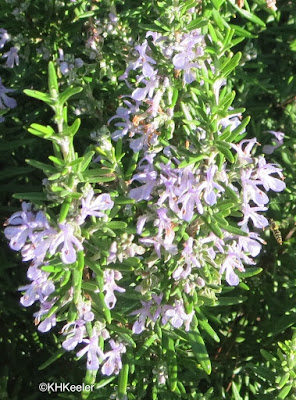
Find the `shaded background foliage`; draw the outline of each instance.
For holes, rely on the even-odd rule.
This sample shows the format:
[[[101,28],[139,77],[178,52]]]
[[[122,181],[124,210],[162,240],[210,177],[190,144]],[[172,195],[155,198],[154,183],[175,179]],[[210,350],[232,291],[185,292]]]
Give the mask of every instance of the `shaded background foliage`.
[[[248,30],[252,36],[237,44],[237,49],[243,52],[243,60],[232,77],[232,84],[237,93],[235,106],[246,107],[246,114],[252,117],[248,130],[248,138],[256,136],[262,145],[270,142],[270,135],[265,130],[284,131],[286,136],[283,146],[270,156],[270,160],[283,165],[286,178],[287,191],[279,195],[275,194],[270,204],[269,217],[280,222],[284,243],[282,247],[278,246],[267,229],[266,234],[267,243],[256,263],[263,271],[237,288],[225,287],[220,298],[220,306],[202,309],[220,338],[220,344],[206,335],[206,344],[213,366],[211,376],[190,376],[190,365],[180,365],[179,375],[187,374],[188,381],[199,382],[198,389],[205,397],[196,394],[196,399],[266,399],[285,398],[279,384],[284,374],[282,365],[278,362],[278,342],[291,340],[296,318],[295,292],[296,288],[295,263],[295,170],[296,68],[296,9],[293,1],[277,1],[278,11],[275,18],[267,11],[263,0],[248,2],[256,14],[266,22],[266,29],[258,26],[238,15],[232,22]],[[6,86],[15,88],[18,107],[10,111],[1,130],[0,214],[2,223],[13,212],[19,209],[19,200],[12,198],[13,193],[41,191],[42,172],[29,166],[24,160],[31,158],[46,161],[50,151],[50,144],[29,135],[26,130],[31,123],[43,121],[50,124],[52,112],[33,98],[29,100],[22,92],[26,87],[45,91],[47,86],[47,62],[36,50],[40,42],[57,52],[60,47],[78,57],[86,58],[86,54],[78,53],[87,37],[85,18],[77,19],[75,15],[75,4],[58,4],[54,1],[27,1],[21,32],[10,15],[13,4],[2,1],[0,23],[13,36],[22,35],[24,42],[21,52],[26,56],[13,71],[1,67],[1,76]],[[37,399],[47,397],[38,393],[38,382],[62,382],[80,383],[84,373],[84,365],[74,362],[70,353],[43,370],[37,368],[56,351],[55,335],[39,333],[32,322],[32,310],[20,307],[18,289],[26,280],[25,268],[17,254],[9,250],[5,238],[1,235],[1,245],[0,352],[2,358],[0,370],[0,399]],[[83,149],[91,131],[100,127],[113,115],[120,95],[124,93],[123,84],[114,79],[121,75],[125,68],[122,64],[122,55],[125,50],[121,44],[108,37],[102,46],[101,58],[106,61],[107,68],[98,68],[99,59],[87,65],[89,76],[83,95],[89,105],[88,112],[82,115],[82,126],[77,139],[78,150]],[[157,18],[159,10],[152,2],[122,1],[106,2],[101,3],[100,11],[102,18],[110,12],[110,3],[114,4],[124,24],[129,26],[134,39],[143,34],[140,24],[149,24]],[[296,399],[296,379],[290,378],[293,385],[286,399]],[[152,398],[149,376],[145,399]],[[142,367],[152,370],[154,364],[152,359]],[[102,388],[99,398],[107,398],[109,392]],[[164,392],[163,398],[180,398]],[[264,350],[275,357],[272,361]],[[224,4],[224,13],[231,6]],[[63,398],[78,398],[64,395]]]

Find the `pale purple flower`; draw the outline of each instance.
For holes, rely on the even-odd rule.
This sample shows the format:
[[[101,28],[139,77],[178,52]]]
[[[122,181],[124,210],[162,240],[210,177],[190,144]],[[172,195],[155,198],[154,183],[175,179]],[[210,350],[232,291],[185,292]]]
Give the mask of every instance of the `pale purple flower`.
[[[135,201],[147,200],[151,199],[151,194],[153,190],[157,183],[157,178],[158,176],[157,171],[148,171],[150,172],[145,172],[139,173],[133,176],[131,182],[135,180],[145,184],[141,186],[130,190],[129,195],[132,199],[137,200]]]
[[[51,255],[55,254],[61,244],[61,249],[60,249],[62,261],[66,264],[71,264],[75,262],[77,257],[76,252],[84,249],[81,242],[74,234],[74,226],[68,223],[59,224],[60,231],[57,235],[53,237],[49,249]]]
[[[69,351],[74,349],[78,344],[82,342],[85,335],[86,334],[85,321],[81,319],[79,319],[75,321],[67,324],[63,327],[62,332],[66,332],[67,336],[66,340],[62,343],[62,347],[67,350]],[[69,330],[69,326],[73,326],[71,330]]]
[[[206,181],[202,184],[201,183],[201,187],[205,187],[204,194],[204,198],[206,203],[212,206],[217,203],[217,195],[215,191],[214,190],[215,188],[218,192],[224,192],[224,188],[213,180],[214,176],[218,170],[218,168],[216,165],[212,165],[212,166],[208,168]]]
[[[263,228],[269,225],[268,221],[264,216],[257,213],[259,211],[266,211],[268,207],[262,207],[264,206],[258,207],[251,207],[247,204],[243,204],[243,211],[244,217],[242,221],[238,223],[239,226],[243,225],[249,221],[250,218],[256,228]]]
[[[17,104],[16,100],[7,96],[6,93],[10,93],[15,91],[12,89],[7,89],[2,83],[1,77],[0,79],[0,109],[4,109],[8,108],[12,109],[16,107],[17,105]]]
[[[229,126],[230,126],[230,130],[231,132],[238,127],[241,123],[240,116],[241,118],[241,113],[231,113],[232,107],[229,107],[229,112],[228,110],[229,115],[219,120],[219,125],[221,125],[223,129],[225,129]],[[241,133],[241,134],[245,132],[245,128],[244,128]]]
[[[1,28],[0,31],[0,49],[2,49],[6,43],[7,42],[10,40],[10,36],[5,29]]]
[[[148,320],[147,324],[151,323],[156,321],[160,315],[162,311],[161,302],[163,297],[163,293],[158,296],[156,294],[152,294],[152,299],[147,302],[143,301],[141,301],[141,303],[143,307],[134,311],[129,314],[132,315],[136,315],[140,314],[139,318],[134,323],[132,328],[132,332],[135,334],[139,334],[145,329],[145,325],[147,318]]]
[[[267,195],[263,191],[259,189],[257,185],[261,185],[262,184],[260,180],[258,180],[252,179],[253,169],[241,169],[241,179],[243,190],[243,200],[246,205],[251,200],[259,206],[263,206],[269,202],[269,199]]]
[[[85,220],[87,216],[104,217],[107,215],[103,211],[113,208],[114,203],[111,199],[110,195],[106,193],[101,194],[95,197],[94,196],[94,191],[91,187],[88,192],[86,197],[81,200],[81,211],[79,219],[79,224],[82,224]]]
[[[101,372],[105,375],[109,376],[113,374],[113,373],[118,374],[122,367],[121,354],[122,354],[126,352],[126,347],[121,343],[116,343],[112,338],[109,342],[110,346],[111,346],[112,350],[106,353],[105,354],[105,361],[101,369]]]
[[[220,270],[220,274],[226,273],[226,278],[225,276],[227,283],[231,286],[237,286],[239,283],[239,279],[237,275],[235,274],[234,269],[236,267],[236,263],[237,261],[236,257],[230,254],[230,255],[227,256],[222,265]]]
[[[114,294],[115,290],[119,292],[125,292],[125,289],[120,287],[116,284],[115,280],[119,280],[122,279],[122,274],[118,271],[109,269],[105,269],[107,270],[104,270],[104,286],[103,290],[105,293],[105,302],[107,306],[110,310],[114,308],[117,301],[116,297]]]
[[[10,240],[10,247],[14,250],[18,251],[23,248],[29,238],[30,242],[34,242],[34,231],[40,229],[49,227],[46,217],[42,211],[39,211],[36,215],[31,211],[31,205],[27,203],[23,202],[22,205],[23,211],[16,212],[7,220],[6,225],[12,225],[4,229],[4,233],[6,238]]]
[[[87,344],[84,348],[77,353],[77,357],[81,357],[85,354],[87,353],[87,369],[92,370],[98,370],[100,363],[104,360],[105,356],[99,344],[99,336],[103,336],[104,339],[108,337],[108,334],[106,330],[101,330],[94,328],[93,327],[92,337],[89,339],[83,339],[82,341]],[[105,333],[103,332],[106,331]]]
[[[79,318],[82,319],[87,322],[90,322],[94,320],[94,313],[90,310],[92,309],[91,302],[88,302],[80,301],[77,306],[77,309],[79,313]]]
[[[48,313],[56,301],[56,299],[54,299],[50,301],[43,301],[41,304],[40,310],[32,315],[35,317],[35,325],[38,325],[38,330],[41,332],[48,332],[52,327],[56,326],[56,315],[55,313],[51,315],[52,316],[45,318],[40,324],[40,318]]]
[[[237,152],[239,160],[244,164],[253,163],[254,161],[251,153],[253,148],[257,143],[258,145],[256,138],[252,139],[246,140],[243,140],[237,144],[230,143],[231,147],[235,149]]]
[[[184,82],[188,84],[189,84],[196,80],[196,72],[195,74],[193,68],[197,68],[200,66],[198,62],[192,62],[196,57],[195,53],[191,51],[187,52],[183,52],[178,54],[174,56],[173,60],[173,64],[176,69],[185,71],[184,76]]]
[[[150,51],[147,40],[145,40],[142,45],[137,45],[134,50],[137,50],[139,54],[139,58],[133,63],[133,68],[131,69],[135,70],[141,67],[142,69],[143,76],[146,77],[151,78],[152,75],[154,71],[152,66],[149,64],[156,64],[156,61],[146,54],[146,50],[149,49]]]
[[[172,244],[167,242],[165,242],[165,240],[158,236],[154,237],[141,238],[139,241],[143,244],[147,246],[149,246],[153,245],[156,253],[159,258],[161,258],[161,247],[165,247],[163,248],[171,255],[175,255],[178,253],[178,249],[176,244]]]
[[[193,245],[194,241],[193,237],[189,237],[189,238],[184,244],[184,249],[182,252],[182,261],[184,258],[184,263],[176,268],[176,269],[173,273],[173,278],[176,280],[185,279],[191,274],[192,268],[198,268],[202,267],[196,256],[194,253]],[[184,269],[185,264],[186,265],[186,269]]]
[[[182,207],[178,215],[180,218],[188,222],[193,218],[195,205],[199,214],[203,214],[203,207],[201,201],[201,193],[203,189],[203,185],[198,185],[190,189],[183,195],[179,197],[178,202],[182,204]]]
[[[60,70],[62,74],[62,75],[66,75],[69,74],[71,67],[68,62],[64,61],[60,62]]]
[[[237,245],[237,242],[233,242],[232,246],[228,246],[228,254],[222,265],[220,269],[220,274],[226,273],[226,280],[228,284],[232,286],[236,286],[239,282],[239,277],[235,274],[234,270],[237,269],[241,272],[245,270],[243,265],[242,260],[249,264],[255,264],[253,260],[246,256],[244,252],[242,251],[240,246]]]
[[[238,244],[240,249],[247,253],[251,253],[249,254],[253,257],[255,257],[260,253],[262,246],[259,242],[263,243],[267,243],[262,239],[261,239],[258,233],[252,232],[248,232],[248,237],[242,236],[241,235],[238,239]],[[244,230],[244,226],[240,228]]]
[[[264,145],[262,149],[262,151],[266,154],[271,154],[278,148],[283,144],[283,142],[285,134],[282,132],[278,131],[274,131],[270,130],[265,132],[270,133],[276,137],[273,140],[274,144],[272,145]]]
[[[157,74],[157,70],[153,71],[151,75],[149,80],[145,79],[140,80],[145,84],[145,88],[138,88],[133,91],[131,96],[134,100],[138,101],[142,101],[148,96],[149,99],[153,98],[153,94],[155,90],[159,85],[159,78]]]
[[[196,75],[192,69],[195,68],[200,68],[199,58],[204,55],[203,45],[204,39],[203,35],[200,34],[200,31],[197,29],[188,34],[184,34],[181,39],[180,42],[175,44],[175,49],[178,53],[174,56],[172,61],[175,68],[180,70],[184,70],[184,76],[183,78],[185,83],[189,84],[196,80]]]
[[[167,215],[168,210],[165,208],[160,208],[158,209],[157,210],[157,214],[159,218],[155,220],[154,225],[158,227],[158,237],[163,237],[163,233],[164,235],[164,243],[170,245],[172,244],[175,236],[174,227],[174,225],[172,221]]]
[[[58,233],[55,229],[51,228],[44,230],[40,232],[35,232],[33,236],[32,245],[27,245],[22,249],[22,253],[23,261],[33,260],[33,263],[39,265],[43,262],[49,249],[51,245]]]
[[[149,221],[149,216],[146,214],[145,214],[141,216],[140,215],[137,221],[137,233],[139,236],[142,232],[147,221],[148,219]]]
[[[83,60],[80,58],[76,58],[74,59],[75,67],[77,68],[81,68],[84,64]]]
[[[258,164],[256,172],[257,177],[261,182],[263,186],[266,191],[270,190],[270,189],[276,192],[279,192],[285,189],[286,186],[284,182],[280,179],[271,176],[271,174],[278,174],[283,180],[283,177],[282,170],[273,164],[266,163],[266,161],[263,156],[259,156],[258,160]]]
[[[51,293],[53,293],[55,289],[55,285],[52,281],[48,279],[49,274],[43,271],[42,271],[35,269],[36,276],[33,275],[34,279],[32,283],[28,285],[23,286],[18,289],[20,291],[26,291],[24,295],[20,299],[21,304],[25,307],[31,306],[38,299],[41,303],[45,301]]]
[[[14,66],[18,66],[19,64],[18,48],[14,47],[11,47],[9,51],[3,54],[2,58],[7,58],[6,62],[6,66],[9,68],[13,68]]]
[[[185,331],[189,331],[191,322],[194,314],[194,310],[190,314],[186,314],[184,307],[184,305],[183,300],[176,300],[175,302],[175,306],[168,306],[169,308],[164,313],[162,319],[162,324],[165,325],[169,322],[175,328],[180,328],[184,323]]]
[[[112,139],[116,141],[121,138],[128,134],[129,134],[129,137],[133,137],[137,131],[137,127],[134,122],[130,120],[130,116],[135,115],[139,112],[139,106],[140,102],[136,101],[134,104],[127,100],[123,100],[124,104],[129,108],[123,107],[118,107],[115,115],[108,120],[108,124],[114,119],[123,119],[124,121],[116,123],[113,125],[119,128],[111,134]]]

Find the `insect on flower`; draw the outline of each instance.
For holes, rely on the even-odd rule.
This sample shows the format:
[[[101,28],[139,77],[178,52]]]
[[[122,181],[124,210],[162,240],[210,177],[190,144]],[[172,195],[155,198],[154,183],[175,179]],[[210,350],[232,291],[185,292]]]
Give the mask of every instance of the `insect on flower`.
[[[282,237],[281,233],[279,229],[279,227],[271,218],[270,223],[270,228],[276,240],[279,245],[282,245]]]

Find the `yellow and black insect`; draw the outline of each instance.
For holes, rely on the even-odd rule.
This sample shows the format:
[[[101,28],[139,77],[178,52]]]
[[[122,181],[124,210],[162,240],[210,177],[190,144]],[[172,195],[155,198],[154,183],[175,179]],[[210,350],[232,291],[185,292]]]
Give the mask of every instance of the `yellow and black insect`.
[[[282,242],[282,237],[281,233],[279,229],[279,227],[275,221],[271,219],[270,222],[270,228],[276,240],[279,245],[282,245],[283,241]]]

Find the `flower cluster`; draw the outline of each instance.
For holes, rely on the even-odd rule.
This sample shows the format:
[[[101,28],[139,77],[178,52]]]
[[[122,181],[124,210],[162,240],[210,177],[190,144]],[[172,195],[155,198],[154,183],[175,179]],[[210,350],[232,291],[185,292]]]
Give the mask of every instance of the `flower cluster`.
[[[47,265],[50,271],[49,262],[54,264],[59,262],[57,254],[67,271],[71,271],[71,267],[77,260],[77,253],[84,250],[83,243],[84,239],[81,235],[81,227],[85,224],[85,220],[90,216],[101,218],[107,217],[104,211],[111,209],[114,204],[109,194],[104,193],[94,197],[94,192],[91,187],[81,200],[81,207],[77,215],[67,222],[59,223],[57,227],[53,228],[43,211],[34,212],[31,203],[22,202],[22,211],[14,213],[6,222],[4,232],[5,236],[10,242],[10,246],[13,250],[21,251],[23,261],[32,261],[27,272],[27,276],[31,283],[18,289],[24,293],[20,301],[23,306],[27,307],[38,301],[40,305],[40,310],[34,314],[36,324],[40,332],[46,332],[56,325],[57,318],[56,311],[63,307],[69,307],[73,301],[75,289],[71,285],[62,298],[56,294],[56,288],[65,285],[63,278],[53,280],[47,269]],[[117,343],[111,338],[109,342],[111,350],[103,354],[99,342],[99,338],[108,339],[110,334],[104,329],[99,329],[97,320],[91,333],[91,326],[85,327],[95,319],[90,303],[79,300],[77,307],[78,316],[76,320],[66,324],[62,330],[63,334],[67,336],[62,345],[67,350],[73,350],[79,343],[87,343],[86,347],[78,352],[76,356],[80,357],[87,353],[87,368],[97,370],[100,362],[104,359],[105,363],[102,368],[102,373],[108,375],[119,372],[121,365],[120,354],[126,352],[123,344]],[[114,281],[122,278],[120,272],[106,269],[104,275],[104,283],[102,291],[106,293],[105,298],[106,306],[111,309],[115,306],[116,302],[114,291],[124,292],[124,289],[118,286]]]
[[[0,110],[4,110],[16,108],[17,104],[16,100],[8,96],[7,93],[11,93],[15,90],[4,87],[2,80],[0,77]],[[9,51],[3,54],[2,58],[6,59],[6,67],[11,68],[15,66],[19,65],[18,47],[12,46]],[[3,49],[7,42],[11,41],[11,37],[5,29],[1,28],[0,31],[0,49]],[[0,122],[4,122],[5,118],[0,114]]]
[[[144,43],[135,47],[137,54],[134,61],[130,61],[122,77],[131,91],[130,100],[123,99],[124,106],[119,107],[115,116],[110,119],[109,123],[115,119],[120,120],[113,125],[117,128],[112,135],[113,140],[128,138],[130,149],[141,154],[135,173],[129,181],[130,187],[129,196],[139,204],[139,210],[146,210],[137,218],[137,231],[139,243],[145,247],[149,256],[141,276],[143,281],[136,288],[142,293],[157,291],[148,302],[141,301],[143,307],[131,313],[140,316],[133,326],[133,333],[141,333],[145,327],[161,319],[163,325],[169,322],[174,327],[179,327],[183,324],[188,331],[194,312],[186,313],[182,292],[191,296],[213,281],[209,280],[209,269],[219,285],[223,274],[229,285],[236,285],[240,282],[237,273],[245,270],[244,264],[255,265],[253,258],[259,254],[264,241],[254,229],[264,229],[270,222],[260,213],[266,211],[269,200],[267,191],[281,192],[285,187],[281,170],[277,165],[267,163],[264,156],[255,157],[254,152],[257,141],[253,139],[227,144],[236,154],[224,150],[225,144],[224,138],[239,129],[241,122],[241,113],[229,108],[226,115],[217,119],[216,130],[217,148],[201,122],[193,130],[199,142],[188,143],[187,149],[198,162],[183,166],[185,158],[173,141],[164,146],[160,143],[161,133],[173,114],[169,76],[164,76],[163,65],[153,58],[149,39],[161,54],[169,70],[168,61],[173,69],[183,76],[183,85],[192,85],[198,78],[200,86],[204,84],[197,71],[205,69],[205,62],[210,63],[205,53],[205,39],[197,28],[188,34],[180,35],[174,43],[171,37],[148,31]],[[169,304],[162,303],[163,292],[159,292],[159,284],[165,269],[172,278],[174,287],[180,290],[176,295],[171,295]],[[227,82],[221,78],[213,83],[214,106],[219,105],[220,89]],[[134,89],[127,79],[137,71],[136,80],[138,87]],[[222,152],[232,162],[219,163],[218,151]],[[116,247],[110,248],[111,260],[116,260]],[[185,228],[187,234],[182,236],[176,234]],[[212,115],[209,105],[205,114]],[[214,72],[216,67],[212,64],[209,71]],[[242,127],[240,135],[246,131]],[[166,92],[168,100],[164,97]]]
[[[77,119],[71,126],[67,126],[65,99],[80,92],[73,87],[58,95],[57,78],[50,76],[51,87],[49,96],[35,91],[31,95],[45,100],[55,110],[58,133],[48,127],[33,124],[33,132],[55,142],[55,153],[62,157],[51,157],[58,169],[48,168],[48,178],[44,182],[48,200],[54,200],[62,208],[58,216],[49,207],[47,212],[35,209],[31,203],[22,202],[22,210],[8,218],[4,232],[12,249],[21,253],[23,261],[31,262],[26,275],[31,283],[22,287],[21,305],[27,307],[38,301],[41,308],[33,315],[39,331],[46,332],[62,321],[62,346],[67,352],[75,349],[77,357],[87,356],[87,368],[92,371],[100,370],[105,375],[117,374],[122,367],[122,356],[133,339],[127,340],[129,333],[137,335],[154,326],[190,331],[194,325],[199,304],[198,295],[215,300],[224,279],[231,286],[237,285],[246,265],[253,265],[264,243],[259,232],[270,224],[264,214],[268,207],[270,191],[280,192],[286,189],[281,167],[267,162],[263,155],[255,155],[259,144],[256,139],[244,139],[247,123],[242,118],[242,110],[232,108],[226,78],[220,70],[221,65],[228,65],[231,54],[215,56],[207,47],[213,40],[199,28],[184,32],[164,33],[149,31],[143,43],[135,45],[125,37],[125,42],[130,48],[128,66],[119,79],[126,84],[130,94],[122,96],[122,103],[107,123],[114,126],[113,133],[108,136],[108,129],[100,129],[91,135],[97,144],[80,158],[74,150],[72,139],[81,122]],[[100,50],[105,38],[118,32],[121,26],[114,11],[106,21],[89,19],[86,52],[92,60],[100,60]],[[60,48],[57,63],[61,74],[72,83],[76,80],[84,63],[80,58],[64,54]],[[16,103],[6,95],[10,90],[3,87],[0,80],[0,108],[15,107]],[[276,144],[262,149],[269,155],[283,143],[284,134],[272,131]],[[6,55],[8,67],[18,63],[17,52],[12,48]],[[3,29],[0,33],[0,48],[10,37]],[[186,15],[189,21],[196,11],[193,7]],[[166,379],[166,371],[162,369],[161,383]],[[93,183],[100,186],[95,195]],[[129,298],[137,300],[128,305]],[[75,114],[81,114],[81,109],[77,108]],[[95,150],[100,155],[94,158]]]

